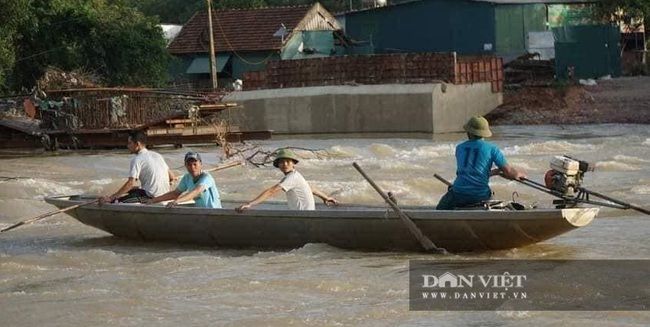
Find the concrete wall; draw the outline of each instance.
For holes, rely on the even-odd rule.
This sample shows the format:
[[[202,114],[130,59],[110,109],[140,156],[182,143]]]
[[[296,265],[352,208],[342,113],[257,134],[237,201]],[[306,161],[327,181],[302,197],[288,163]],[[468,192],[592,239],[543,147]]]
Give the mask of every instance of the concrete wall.
[[[429,84],[364,85],[358,86],[349,85],[278,89],[234,92],[225,97],[223,101],[236,102],[244,107],[231,111],[231,117],[246,130],[272,130],[274,134],[366,133],[442,133],[460,131],[469,116],[485,114],[502,103],[501,93],[492,93],[490,83],[480,83],[469,85],[457,85],[442,83]]]
[[[503,97],[502,93],[492,93],[491,83],[476,83],[463,85],[446,84],[446,92],[437,92],[433,94],[433,106],[431,110],[433,119],[433,128],[431,132],[436,134],[454,132],[461,132],[463,126],[471,116],[480,115],[485,115],[503,103]],[[439,84],[443,89],[442,84]]]

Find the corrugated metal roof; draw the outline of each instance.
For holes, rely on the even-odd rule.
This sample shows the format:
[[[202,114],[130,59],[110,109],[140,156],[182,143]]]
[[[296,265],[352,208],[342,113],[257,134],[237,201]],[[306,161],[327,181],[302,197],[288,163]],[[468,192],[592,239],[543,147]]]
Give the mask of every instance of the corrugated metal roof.
[[[594,3],[598,0],[470,0],[477,2],[486,2],[498,4],[564,4],[585,3]]]
[[[484,2],[498,4],[565,4],[588,3],[594,3],[599,0],[468,0],[466,1],[479,2]],[[405,5],[419,2],[432,1],[430,0],[411,0],[397,3],[391,3],[385,6],[360,9],[338,13],[337,12],[336,16],[340,16],[348,14],[353,14],[359,12],[363,12],[375,10],[390,10],[391,7]]]
[[[210,64],[210,60],[209,56],[199,56],[194,58],[191,64],[186,70],[186,74],[207,74],[211,73]],[[215,68],[217,72],[222,72],[227,63],[230,60],[231,54],[221,53],[215,56],[216,64]]]
[[[295,29],[308,30],[336,30],[341,28],[335,18],[320,5],[317,3],[311,6],[303,6],[225,10],[213,11],[213,33],[215,41],[215,48],[216,52],[237,51],[253,51],[280,50],[283,45],[283,38],[272,36],[282,25],[286,26],[289,33]],[[169,46],[168,50],[173,54],[204,53],[209,52],[208,18],[207,11],[200,11],[195,14],[184,26],[180,33]]]

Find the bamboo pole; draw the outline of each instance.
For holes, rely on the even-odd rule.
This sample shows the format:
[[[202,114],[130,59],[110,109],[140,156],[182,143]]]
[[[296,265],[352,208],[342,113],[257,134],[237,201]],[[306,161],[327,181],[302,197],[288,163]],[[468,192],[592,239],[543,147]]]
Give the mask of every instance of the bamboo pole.
[[[92,201],[74,205],[54,211],[43,214],[27,220],[22,221],[4,229],[0,230],[0,234],[18,227],[49,217],[54,215],[72,210],[77,208],[99,202],[99,198]]]

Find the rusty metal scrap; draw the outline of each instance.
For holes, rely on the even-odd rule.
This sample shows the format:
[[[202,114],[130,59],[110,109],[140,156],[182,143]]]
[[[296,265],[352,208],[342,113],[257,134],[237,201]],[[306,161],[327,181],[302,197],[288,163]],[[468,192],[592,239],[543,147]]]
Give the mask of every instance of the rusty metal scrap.
[[[49,99],[62,102],[74,100],[75,106],[61,106],[59,115],[72,115],[80,121],[80,126],[85,129],[128,129],[135,128],[166,117],[176,112],[187,112],[196,101],[196,97],[170,94],[163,94],[149,90],[125,89],[84,89],[51,91],[47,94]],[[67,129],[74,130],[80,127],[67,126]]]

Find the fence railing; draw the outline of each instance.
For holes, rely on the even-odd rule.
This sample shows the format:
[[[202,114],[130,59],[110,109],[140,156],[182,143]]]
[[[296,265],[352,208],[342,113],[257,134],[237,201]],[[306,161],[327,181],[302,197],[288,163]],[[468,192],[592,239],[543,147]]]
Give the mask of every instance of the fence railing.
[[[54,126],[47,126],[51,129],[64,129],[68,130],[83,129],[101,129],[105,128],[118,129],[128,129],[137,127],[163,118],[174,112],[188,110],[196,100],[197,96],[172,94],[154,90],[140,89],[105,88],[83,89],[47,91],[48,99],[39,105],[41,114],[51,108],[53,118],[60,117],[75,117],[74,121],[67,119],[59,119]]]
[[[464,57],[457,57],[455,53],[415,53],[403,54],[347,56],[294,60],[278,60],[270,61],[265,71],[248,72],[244,74],[244,90],[334,85],[359,84],[403,84],[441,82],[460,84],[468,84],[482,82],[491,82],[493,92],[501,92],[503,88],[503,62],[501,58],[488,56]]]

